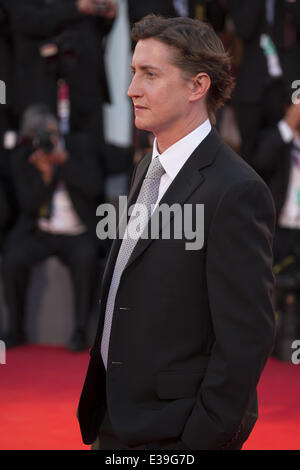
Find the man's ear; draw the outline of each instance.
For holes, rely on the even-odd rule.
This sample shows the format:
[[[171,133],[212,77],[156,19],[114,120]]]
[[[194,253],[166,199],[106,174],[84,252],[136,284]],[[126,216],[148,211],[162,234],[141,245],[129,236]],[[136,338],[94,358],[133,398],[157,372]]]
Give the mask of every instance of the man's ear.
[[[208,74],[204,73],[199,73],[194,77],[192,78],[191,85],[191,93],[189,101],[192,102],[197,101],[205,97],[211,85],[211,80]]]

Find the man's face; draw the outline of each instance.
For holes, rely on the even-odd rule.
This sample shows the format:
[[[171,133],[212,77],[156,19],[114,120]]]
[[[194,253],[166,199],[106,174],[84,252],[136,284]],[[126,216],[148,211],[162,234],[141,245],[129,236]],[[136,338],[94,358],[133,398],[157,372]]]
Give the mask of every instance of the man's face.
[[[135,124],[137,128],[153,132],[157,136],[163,133],[167,133],[171,135],[175,138],[180,137],[185,128],[189,118],[190,106],[189,98],[191,93],[191,81],[184,80],[182,71],[171,63],[171,56],[174,52],[170,47],[152,38],[141,40],[137,43],[133,57],[132,64],[133,78],[130,86],[128,90],[128,96],[132,99],[135,113]]]

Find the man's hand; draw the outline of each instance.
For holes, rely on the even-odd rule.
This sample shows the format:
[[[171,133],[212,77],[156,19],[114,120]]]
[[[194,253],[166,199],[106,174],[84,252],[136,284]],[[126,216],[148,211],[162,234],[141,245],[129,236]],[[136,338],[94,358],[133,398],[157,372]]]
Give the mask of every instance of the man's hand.
[[[53,168],[52,163],[49,157],[49,155],[45,154],[43,150],[39,149],[38,149],[32,153],[29,158],[29,162],[36,167],[36,168],[41,174],[43,180],[45,184],[49,184],[51,181],[53,173]]]
[[[49,157],[50,161],[53,165],[57,165],[60,166],[64,165],[68,157],[68,153],[65,149],[58,145],[57,145],[53,151],[48,157]]]
[[[45,184],[49,184],[52,179],[54,167],[56,165],[60,166],[64,165],[68,157],[68,152],[63,148],[57,145],[51,153],[47,154],[41,149],[38,149],[31,154],[29,158],[29,162],[36,167],[36,169],[40,172],[42,177]]]
[[[117,8],[115,4],[112,0],[77,0],[77,8],[80,13],[84,15],[102,16],[109,19],[113,19],[117,13]]]
[[[289,126],[295,133],[300,133],[300,104],[292,104],[288,108],[284,118],[285,121]]]
[[[99,15],[108,19],[112,19],[116,17],[117,13],[117,7],[114,1],[110,0],[105,0],[106,7],[105,9],[101,11],[101,8],[99,11],[99,6],[101,7],[102,0],[91,0],[97,5],[98,13]]]
[[[79,12],[80,13],[84,15],[96,15],[97,13],[94,3],[92,0],[77,0],[77,8]]]

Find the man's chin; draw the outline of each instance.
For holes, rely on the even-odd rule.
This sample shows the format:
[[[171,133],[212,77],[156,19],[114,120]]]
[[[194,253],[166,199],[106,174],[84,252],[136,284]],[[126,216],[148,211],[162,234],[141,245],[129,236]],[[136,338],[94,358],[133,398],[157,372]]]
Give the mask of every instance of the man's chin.
[[[135,122],[135,127],[141,131],[146,131],[151,132],[151,128],[150,130],[148,126],[145,126],[142,124]]]
[[[135,118],[135,126],[137,129],[151,132],[151,126],[147,125],[146,123],[141,120],[140,120],[137,118]]]

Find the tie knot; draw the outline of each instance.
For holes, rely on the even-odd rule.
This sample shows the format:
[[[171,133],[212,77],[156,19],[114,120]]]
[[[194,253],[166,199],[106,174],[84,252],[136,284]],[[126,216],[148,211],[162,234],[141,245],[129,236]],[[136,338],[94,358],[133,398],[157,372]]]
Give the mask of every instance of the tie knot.
[[[151,163],[149,166],[146,176],[146,178],[155,179],[160,179],[161,177],[165,172],[164,168],[162,166],[158,157],[155,157],[151,162]]]

